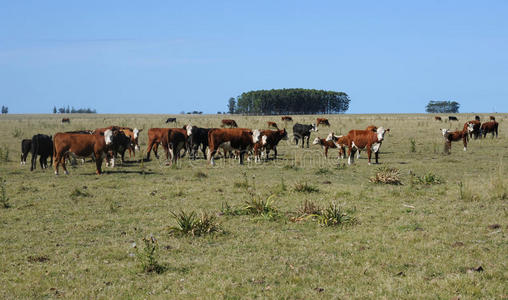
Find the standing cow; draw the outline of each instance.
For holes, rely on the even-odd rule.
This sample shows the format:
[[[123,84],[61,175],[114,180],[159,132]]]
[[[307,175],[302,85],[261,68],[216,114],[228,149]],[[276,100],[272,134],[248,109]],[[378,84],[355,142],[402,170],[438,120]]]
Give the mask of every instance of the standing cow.
[[[378,159],[379,151],[381,145],[384,138],[385,133],[391,129],[384,129],[383,127],[379,127],[376,132],[371,131],[367,130],[351,130],[346,137],[348,142],[348,164],[354,164],[354,152],[361,149],[367,149],[368,162],[369,166],[371,163],[371,157],[372,151],[374,151],[376,164],[378,163]]]
[[[208,139],[209,139],[208,162],[213,166],[215,165],[214,156],[220,147],[230,149],[235,151],[239,151],[240,164],[243,164],[244,156],[246,152],[250,151],[259,140],[260,132],[259,130],[253,130],[241,128],[236,128],[232,129],[210,129]]]
[[[30,153],[32,140],[30,139],[23,139],[21,145],[21,165],[25,165],[28,154]]]
[[[42,169],[48,168],[47,162],[47,158],[50,157],[51,164],[54,162],[52,157],[53,153],[53,142],[52,137],[42,134],[37,134],[32,137],[31,144],[31,151],[32,155],[30,172],[36,169],[37,156],[40,156],[40,165]]]
[[[300,138],[302,141],[302,148],[304,148],[305,137],[307,137],[307,148],[309,148],[309,141],[312,130],[313,131],[317,132],[318,130],[316,124],[305,125],[297,123],[293,126],[293,136],[297,146]]]

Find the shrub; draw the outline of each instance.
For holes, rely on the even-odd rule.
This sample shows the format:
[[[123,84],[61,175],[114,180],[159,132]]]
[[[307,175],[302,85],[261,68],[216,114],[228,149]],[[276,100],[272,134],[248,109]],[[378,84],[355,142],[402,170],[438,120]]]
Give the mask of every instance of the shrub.
[[[157,240],[151,235],[147,239],[145,236],[142,240],[143,244],[143,248],[144,249],[140,250],[134,245],[136,248],[136,255],[141,266],[143,272],[148,273],[155,273],[159,274],[163,273],[166,269],[166,267],[160,264],[157,260],[158,253],[158,249],[159,249]]]
[[[294,187],[294,191],[298,192],[307,193],[319,192],[319,189],[315,186],[310,185],[306,182],[304,183],[296,183]]]
[[[339,226],[352,225],[357,223],[356,218],[349,215],[348,213],[344,212],[342,208],[338,206],[334,202],[329,205],[330,206],[322,211],[318,218],[318,223],[322,226]]]
[[[395,168],[383,167],[378,169],[375,176],[370,178],[369,180],[374,183],[381,183],[388,184],[401,185],[402,183],[399,177],[400,173],[399,169]]]
[[[222,232],[220,225],[216,222],[216,218],[214,215],[202,212],[198,218],[195,212],[192,212],[188,214],[181,210],[179,214],[171,212],[172,216],[177,220],[177,226],[173,226],[169,228],[170,234],[177,235],[183,235],[200,236],[205,234],[209,234],[218,232]]]

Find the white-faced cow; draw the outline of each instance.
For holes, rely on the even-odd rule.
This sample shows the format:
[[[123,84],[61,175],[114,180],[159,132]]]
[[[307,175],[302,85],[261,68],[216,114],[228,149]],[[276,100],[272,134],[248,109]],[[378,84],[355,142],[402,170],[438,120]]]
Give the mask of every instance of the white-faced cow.
[[[323,149],[324,147],[324,153],[326,159],[327,157],[329,148],[337,148],[336,144],[334,142],[326,140],[327,139],[322,139],[319,137],[318,137],[314,139],[313,144],[314,145],[320,145]]]
[[[385,133],[389,131],[389,129],[384,129],[383,127],[379,127],[376,132],[371,131],[367,130],[352,130],[348,133],[347,137],[348,143],[348,164],[354,163],[354,152],[361,149],[366,149],[368,157],[368,164],[371,165],[371,155],[373,150],[375,154],[376,165],[378,163],[378,159],[379,151],[381,145],[384,138]]]
[[[468,132],[472,132],[473,130],[473,124],[466,123],[464,126],[462,131],[457,131],[453,132],[447,129],[441,129],[442,134],[445,140],[444,148],[444,152],[447,154],[451,154],[450,153],[452,142],[458,141],[462,140],[463,142],[464,149],[462,150],[466,151],[467,149],[468,137]]]
[[[208,138],[209,140],[208,160],[211,165],[215,165],[214,158],[216,153],[220,147],[227,147],[236,151],[239,151],[240,164],[243,164],[244,155],[253,148],[254,144],[258,142],[260,134],[260,130],[253,130],[241,128],[236,128],[234,129],[210,129]]]
[[[189,143],[190,159],[196,159],[198,149],[201,145],[201,150],[205,160],[206,158],[206,149],[208,146],[208,134],[211,128],[202,128],[194,126],[190,125],[186,125],[187,135],[188,135]]]
[[[297,146],[301,138],[302,142],[302,148],[304,148],[305,136],[307,139],[307,148],[309,148],[309,141],[312,130],[313,131],[317,132],[318,130],[316,124],[305,125],[297,123],[293,126],[293,136],[296,143]]]
[[[270,130],[262,130],[260,133],[259,141],[255,144],[254,149],[254,154],[257,162],[260,159],[262,150],[266,152],[266,159],[270,158],[269,157],[270,150],[274,150],[274,159],[278,158],[277,157],[277,147],[278,143],[282,140],[288,140],[287,132],[285,128],[282,130],[278,130],[274,131]]]

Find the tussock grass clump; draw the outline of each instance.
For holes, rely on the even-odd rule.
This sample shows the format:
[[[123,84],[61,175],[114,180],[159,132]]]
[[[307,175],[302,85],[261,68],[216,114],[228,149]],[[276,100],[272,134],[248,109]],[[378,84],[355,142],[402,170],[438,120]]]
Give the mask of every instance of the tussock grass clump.
[[[383,167],[378,169],[374,177],[371,177],[369,180],[374,183],[380,183],[398,185],[402,185],[402,183],[400,179],[400,173],[399,169],[395,168],[385,167]]]
[[[202,211],[199,217],[197,215],[194,211],[188,213],[181,211],[178,213],[171,212],[172,216],[176,220],[177,224],[176,226],[169,227],[170,234],[175,235],[184,236],[182,235],[200,236],[206,234],[210,234],[220,232],[222,232],[221,226],[216,222],[216,218],[214,215],[203,212]]]
[[[273,205],[274,201],[275,193],[267,198],[255,195],[252,195],[251,199],[246,201],[243,209],[247,215],[260,215],[271,219],[275,218],[279,216],[278,209]]]
[[[415,153],[416,151],[416,142],[414,138],[412,138],[408,141],[410,141],[410,151],[411,153]]]
[[[343,211],[345,210],[333,202],[325,209],[321,213],[318,217],[318,223],[322,226],[341,226],[352,225],[357,223],[357,219],[349,214],[351,213]]]
[[[7,146],[2,146],[0,149],[0,162],[8,162],[9,160],[9,150]]]
[[[471,201],[476,201],[480,200],[480,197],[471,190],[468,185],[467,185],[461,181],[458,183],[459,191],[459,198],[460,200]]]
[[[76,188],[71,192],[70,197],[74,199],[75,199],[79,197],[90,197],[91,195],[90,193],[85,190],[79,189],[80,188]]]
[[[22,130],[18,128],[14,128],[11,132],[11,134],[14,138],[18,138],[23,136],[23,132]]]
[[[232,206],[227,202],[223,202],[221,205],[221,207],[220,214],[224,215],[231,216],[245,215],[245,211],[243,209],[234,207]]]
[[[9,198],[7,197],[6,190],[5,186],[6,182],[3,178],[0,177],[0,203],[3,208],[9,208],[10,206],[9,202]]]
[[[312,201],[307,199],[305,199],[301,206],[300,206],[296,212],[296,216],[292,216],[288,219],[293,222],[298,222],[309,219],[310,218],[314,219],[320,215],[321,215],[322,211],[322,209],[316,204]]]
[[[439,184],[443,183],[443,181],[440,177],[435,174],[431,173],[433,172],[429,172],[421,176],[417,176],[413,174],[412,181],[413,184],[419,184],[428,185]]]
[[[319,192],[319,190],[316,186],[310,185],[306,182],[302,183],[300,182],[295,184],[293,189],[295,192],[308,193]]]
[[[207,178],[208,176],[207,174],[201,171],[199,171],[195,173],[194,176],[195,178],[200,179]]]
[[[151,234],[149,238],[145,237],[142,239],[143,247],[140,251],[134,243],[134,247],[136,248],[136,256],[141,266],[142,271],[146,273],[153,273],[162,274],[167,268],[163,265],[158,262],[158,249],[159,251],[158,241]]]

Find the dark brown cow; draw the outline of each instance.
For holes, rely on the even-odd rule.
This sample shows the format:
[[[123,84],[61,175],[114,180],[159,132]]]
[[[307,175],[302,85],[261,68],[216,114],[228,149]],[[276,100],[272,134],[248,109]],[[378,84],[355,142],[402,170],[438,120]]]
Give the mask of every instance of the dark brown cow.
[[[466,122],[463,129],[465,129],[467,130],[469,134],[469,138],[473,138],[474,135],[474,139],[479,139],[477,138],[481,137],[481,122],[477,120],[472,120],[467,122]],[[472,123],[472,130],[469,130],[468,128],[470,123],[471,125]]]
[[[260,159],[261,151],[266,151],[266,159],[268,159],[270,150],[274,150],[274,159],[278,158],[277,157],[277,147],[278,143],[282,140],[288,140],[287,132],[284,127],[284,129],[275,131],[271,130],[264,130],[260,131],[259,141],[255,144],[254,148],[254,152],[256,161]]]
[[[488,133],[490,133],[492,134],[492,138],[493,138],[495,134],[496,138],[498,137],[498,123],[495,121],[488,121],[490,122],[486,122],[481,125],[481,131],[483,134],[484,139]]]
[[[274,122],[270,121],[267,122],[268,128],[273,128],[271,127],[278,129],[278,125]]]
[[[134,128],[134,129],[127,127],[111,126],[107,129],[111,129],[114,127],[118,128],[121,131],[128,137],[130,138],[131,142],[131,143],[127,149],[129,152],[129,157],[133,157],[132,156],[133,153],[135,156],[135,151],[139,151],[140,147],[139,146],[139,133],[144,129],[140,129]]]
[[[476,115],[475,118],[475,120],[480,121],[480,116]]]
[[[489,116],[489,118],[491,121],[495,121],[495,116]]]
[[[26,159],[28,155],[30,152],[32,143],[32,139],[23,139],[21,145],[21,165],[25,165],[26,163]]]
[[[68,174],[65,163],[65,158],[70,155],[85,157],[89,156],[93,154],[95,158],[96,166],[96,173],[100,175],[102,172],[101,168],[102,164],[102,158],[107,155],[108,146],[112,144],[114,135],[119,133],[117,130],[105,129],[107,130],[96,130],[94,134],[59,133],[55,134],[53,139],[54,145],[53,153],[55,174],[58,175],[59,166],[61,164],[66,174]]]
[[[61,123],[70,123],[70,119],[68,118],[62,118]]]
[[[231,128],[238,128],[238,126],[235,120],[229,119],[223,119],[221,122],[221,127],[223,128],[227,126],[229,126]]]
[[[435,116],[435,120],[438,121],[442,121],[442,118],[439,116]]]
[[[379,127],[376,132],[365,130],[351,130],[346,137],[347,137],[348,147],[348,164],[354,163],[354,153],[356,150],[365,149],[366,147],[368,158],[368,164],[371,165],[371,155],[373,150],[375,154],[376,165],[378,163],[378,159],[379,149],[381,145],[384,138],[385,133],[391,129],[384,129],[383,127]]]
[[[158,147],[161,142],[166,154],[166,158],[168,158],[169,151],[167,138],[170,130],[174,130],[183,133],[187,139],[187,130],[182,128],[150,128],[148,131],[148,140],[147,155],[146,159],[150,161],[150,154],[153,149],[155,155],[157,159],[159,158],[158,153]]]
[[[288,116],[282,116],[281,119],[282,121],[287,122],[291,122],[293,121],[292,117]]]
[[[328,119],[324,118],[317,118],[316,126],[319,126],[321,124],[329,127],[330,125]]]
[[[172,164],[177,162],[177,160],[180,156],[180,150],[186,148],[187,138],[187,131],[183,129],[179,128],[170,128],[167,132],[167,134],[162,138],[161,142],[163,146],[166,151],[166,159],[168,162],[168,153],[171,158],[170,163]]]
[[[243,164],[243,158],[246,152],[251,150],[253,148],[254,144],[258,142],[260,134],[259,130],[253,130],[241,128],[234,129],[211,129],[208,136],[209,140],[208,160],[211,165],[215,165],[214,156],[220,147],[229,147],[230,149],[239,151],[240,164]]]
[[[453,132],[447,129],[441,129],[443,136],[445,140],[444,151],[446,154],[450,154],[452,142],[463,140],[464,150],[465,152],[467,149],[468,136],[468,132],[471,132],[473,129],[473,124],[470,124],[466,123],[462,131],[457,131]]]
[[[329,148],[337,148],[336,144],[332,141],[327,141],[326,139],[322,139],[318,137],[313,141],[313,145],[321,145],[322,148],[324,148],[324,153],[326,159],[327,157]]]
[[[449,121],[458,121],[458,118],[454,116],[450,116],[448,117]]]

